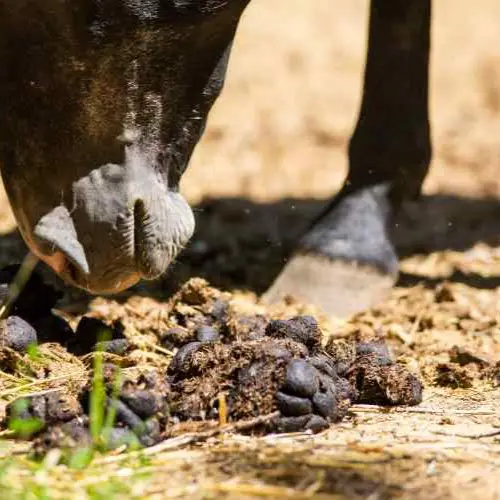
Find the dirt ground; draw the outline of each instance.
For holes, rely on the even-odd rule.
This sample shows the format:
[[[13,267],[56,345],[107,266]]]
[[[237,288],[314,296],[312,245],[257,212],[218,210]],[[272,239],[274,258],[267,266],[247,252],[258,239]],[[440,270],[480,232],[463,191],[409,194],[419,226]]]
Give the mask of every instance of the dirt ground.
[[[180,450],[162,450],[150,458],[154,476],[147,488],[153,498],[326,498],[500,499],[500,369],[494,364],[500,361],[500,6],[497,0],[440,0],[435,2],[431,80],[431,111],[434,157],[423,200],[406,206],[393,232],[402,258],[400,283],[384,305],[347,321],[330,320],[328,330],[334,336],[360,331],[378,332],[385,336],[398,359],[423,377],[426,385],[423,403],[417,407],[390,410],[361,406],[355,407],[346,421],[317,436],[303,435],[255,438],[232,435]],[[340,186],[346,169],[346,146],[356,118],[360,98],[368,6],[366,0],[315,0],[253,0],[241,23],[224,94],[215,107],[204,139],[181,186],[196,209],[198,229],[193,241],[165,279],[148,290],[172,290],[186,278],[200,275],[224,290],[244,290],[249,303],[271,283],[297,233]],[[16,233],[6,201],[0,219],[5,235],[2,241],[2,264],[20,258],[24,250]],[[118,469],[109,467],[119,459],[100,464],[110,477],[121,477]],[[457,363],[455,345],[470,357]],[[74,292],[66,310],[82,295]],[[143,284],[132,293],[149,293]]]

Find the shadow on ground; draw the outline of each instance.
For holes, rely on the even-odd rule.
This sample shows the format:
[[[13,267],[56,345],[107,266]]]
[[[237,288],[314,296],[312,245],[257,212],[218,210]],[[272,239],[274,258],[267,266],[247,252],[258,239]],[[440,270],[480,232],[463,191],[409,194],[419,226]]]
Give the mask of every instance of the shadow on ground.
[[[170,283],[176,283],[194,275],[206,277],[212,284],[225,288],[243,288],[262,293],[278,273],[298,238],[306,229],[309,223],[322,209],[329,200],[316,200],[284,199],[277,202],[259,204],[243,199],[208,200],[196,207],[197,231],[191,243],[170,272]],[[395,222],[393,234],[400,258],[446,250],[465,251],[480,241],[492,247],[500,246],[500,201],[496,199],[474,199],[448,195],[432,195],[406,205]],[[492,288],[500,285],[500,276],[484,277],[477,275],[455,272],[449,280],[480,288]],[[400,282],[402,286],[409,286],[426,280],[421,276],[402,274]],[[433,285],[433,279],[428,279],[429,284]]]
[[[183,282],[194,276],[204,277],[214,285],[223,288],[240,288],[262,293],[277,275],[299,236],[304,232],[309,223],[328,201],[311,199],[286,199],[269,203],[258,203],[239,198],[208,199],[194,208],[197,221],[197,230],[191,242],[163,279],[154,283],[142,283],[120,297],[125,298],[131,294],[163,296],[168,296]],[[496,199],[474,199],[448,195],[423,196],[420,201],[407,204],[394,225],[394,239],[401,257],[446,250],[465,251],[480,241],[492,247],[500,246],[500,201]],[[0,245],[0,264],[19,262],[26,253],[26,248],[18,233],[15,231],[2,237]],[[500,285],[500,276],[487,277],[455,271],[448,280],[479,288],[494,288]],[[440,280],[421,276],[401,273],[400,286],[411,286],[421,281],[432,287]],[[70,295],[72,301],[77,297],[83,301],[85,296],[73,290]],[[44,271],[47,277],[54,282],[52,274]]]

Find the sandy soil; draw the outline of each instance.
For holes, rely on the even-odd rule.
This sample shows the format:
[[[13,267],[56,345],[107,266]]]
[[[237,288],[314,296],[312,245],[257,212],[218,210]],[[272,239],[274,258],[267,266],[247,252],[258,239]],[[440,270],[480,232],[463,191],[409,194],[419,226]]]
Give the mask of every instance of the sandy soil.
[[[439,0],[435,2],[431,86],[431,112],[435,155],[422,202],[406,206],[394,234],[402,257],[402,280],[385,305],[347,322],[332,323],[333,335],[368,329],[386,335],[395,353],[426,380],[427,388],[423,405],[413,410],[383,411],[358,407],[348,421],[318,437],[302,435],[278,439],[225,438],[185,452],[182,458],[167,453],[154,459],[172,478],[171,491],[181,497],[288,498],[352,498],[356,493],[364,498],[500,498],[498,433],[500,392],[493,382],[485,382],[479,369],[450,364],[450,350],[457,345],[479,357],[491,368],[500,358],[500,202],[500,1]],[[198,231],[192,244],[161,286],[171,288],[189,276],[202,275],[218,286],[262,292],[280,267],[282,258],[300,229],[339,187],[346,169],[345,149],[358,112],[366,37],[367,1],[254,0],[243,19],[233,55],[226,90],[211,115],[209,127],[183,183],[183,189],[197,209]],[[24,250],[16,235],[5,236],[1,261],[17,260]],[[5,202],[0,221],[7,234],[14,223]],[[165,486],[158,483],[158,496],[164,495]],[[221,197],[221,201],[202,201],[206,198]],[[174,472],[184,466],[182,477]]]

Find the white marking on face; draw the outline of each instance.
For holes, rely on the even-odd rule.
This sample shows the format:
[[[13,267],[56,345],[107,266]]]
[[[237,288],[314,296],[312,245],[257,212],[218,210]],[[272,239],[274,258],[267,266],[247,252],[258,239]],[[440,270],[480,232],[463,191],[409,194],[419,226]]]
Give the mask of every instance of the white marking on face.
[[[125,162],[128,171],[128,175],[133,177],[137,189],[137,183],[142,184],[151,176],[144,176],[144,172],[154,166],[160,153],[161,137],[161,129],[163,113],[163,104],[161,95],[154,92],[145,92],[142,96],[140,91],[139,76],[140,67],[138,60],[133,60],[128,70],[127,89],[127,111],[124,122],[122,135],[119,139],[127,144],[125,148]]]
[[[128,69],[126,97],[127,103],[127,112],[124,125],[124,134],[128,131],[134,130],[136,127],[137,115],[136,102],[138,98],[138,93],[139,89],[138,78],[139,65],[137,60],[135,58]]]

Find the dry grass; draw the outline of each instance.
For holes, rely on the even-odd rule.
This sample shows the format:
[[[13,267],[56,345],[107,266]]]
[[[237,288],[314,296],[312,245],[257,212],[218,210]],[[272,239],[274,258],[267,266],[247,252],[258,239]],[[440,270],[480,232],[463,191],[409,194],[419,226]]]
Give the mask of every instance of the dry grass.
[[[4,449],[4,456],[11,456],[1,475],[0,491],[6,492],[4,498],[15,497],[40,498],[43,491],[49,498],[146,498],[185,498],[194,499],[227,497],[232,498],[289,498],[293,499],[382,498],[393,497],[413,499],[474,498],[495,498],[500,492],[497,480],[500,446],[493,438],[457,437],[457,426],[466,428],[468,432],[492,427],[487,422],[500,417],[498,410],[499,395],[497,391],[488,395],[489,402],[478,403],[467,410],[448,408],[460,405],[460,399],[448,393],[431,392],[418,413],[372,409],[367,413],[365,408],[353,409],[353,418],[319,437],[303,434],[257,438],[230,434],[207,440],[204,435],[203,443],[193,446],[193,439],[190,435],[174,438],[152,449],[133,453],[98,457],[87,470],[82,471],[55,464],[58,458],[57,452],[48,455],[43,463],[36,465],[23,458],[26,449],[16,444]],[[454,419],[453,432],[446,432],[451,425],[449,419]]]

